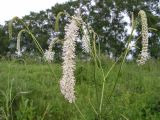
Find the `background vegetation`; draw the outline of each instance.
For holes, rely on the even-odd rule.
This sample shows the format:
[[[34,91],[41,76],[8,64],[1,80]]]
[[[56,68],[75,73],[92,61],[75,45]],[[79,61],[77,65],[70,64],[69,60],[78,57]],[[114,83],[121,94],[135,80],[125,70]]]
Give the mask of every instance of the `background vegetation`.
[[[128,28],[126,28],[127,25],[130,26],[130,21],[126,21],[127,18],[124,16],[131,18],[132,12],[134,15],[136,18],[140,9],[144,10],[146,12],[148,21],[148,26],[155,29],[159,30],[157,31],[150,30],[149,43],[149,49],[152,57],[159,60],[160,54],[160,22],[159,24],[160,18],[160,9],[158,6],[158,0],[105,0],[94,2],[90,0],[84,0],[81,7],[83,20],[94,28],[95,32],[100,36],[99,41],[101,45],[101,52],[110,55],[112,55],[114,59],[118,58],[124,50],[126,45],[127,39],[130,33]],[[47,44],[51,37],[53,37],[55,33],[54,28],[55,20],[55,16],[60,12],[65,11],[69,13],[70,15],[74,15],[79,7],[79,1],[71,1],[64,4],[57,4],[50,9],[43,11],[38,12],[40,13],[31,12],[30,15],[27,15],[22,18],[23,21],[28,24],[28,26],[31,31],[36,37],[43,49],[47,49],[48,44]],[[17,35],[20,30],[25,27],[19,23],[19,21],[13,24],[13,39],[10,41],[8,37],[8,23],[7,20],[4,26],[0,25],[0,54],[5,56],[8,52],[8,56],[15,51],[16,39]],[[27,51],[25,52],[34,53],[35,55],[36,49],[31,39],[28,35],[24,33],[22,43],[23,47],[21,47]],[[60,38],[64,38],[64,27],[67,21],[66,16],[62,16],[60,20]],[[134,56],[137,57],[138,52],[139,54],[140,48],[139,50],[141,40],[138,41],[138,47],[129,52]],[[57,56],[61,56],[61,45],[57,43],[54,49],[56,52]],[[135,35],[132,41],[134,42],[140,34],[140,26],[138,26],[137,35]],[[77,43],[77,52],[82,51],[81,47],[81,43]]]
[[[25,63],[25,65],[21,60],[9,62],[9,61],[4,62],[0,61],[0,84],[1,91],[0,96],[0,115],[2,120],[6,115],[9,120],[43,120],[82,120],[81,116],[73,104],[68,103],[61,94],[59,86],[59,80],[61,76],[61,68],[59,64],[52,64],[52,72],[48,64],[37,64]],[[105,120],[159,120],[160,116],[160,98],[159,94],[160,86],[160,63],[155,63],[155,61],[149,61],[146,65],[139,67],[134,63],[125,63],[122,70],[115,90],[111,96],[111,93],[117,76],[117,72],[119,69],[119,63],[116,67],[110,74],[106,82],[104,97],[103,118]],[[98,68],[96,71],[96,79],[93,75],[93,67],[92,63],[88,62],[78,62],[76,73],[76,102],[79,107],[81,111],[88,120],[96,120],[96,116],[92,108],[91,103],[97,111],[97,100],[95,92],[97,86],[98,92],[98,96],[100,96],[102,75]],[[103,66],[106,73],[113,62],[106,59]],[[95,86],[94,78],[97,82]],[[53,76],[53,70],[55,74]]]

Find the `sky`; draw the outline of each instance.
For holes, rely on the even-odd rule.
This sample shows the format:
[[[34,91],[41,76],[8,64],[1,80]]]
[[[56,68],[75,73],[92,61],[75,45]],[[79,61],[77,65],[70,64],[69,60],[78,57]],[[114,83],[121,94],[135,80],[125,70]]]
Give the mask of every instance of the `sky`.
[[[0,5],[0,24],[3,25],[4,25],[5,21],[12,19],[15,16],[17,16],[21,18],[22,16],[29,15],[29,14],[31,11],[35,12],[39,12],[41,10],[45,10],[52,7],[53,6],[57,3],[63,3],[68,1],[70,0],[1,0]]]

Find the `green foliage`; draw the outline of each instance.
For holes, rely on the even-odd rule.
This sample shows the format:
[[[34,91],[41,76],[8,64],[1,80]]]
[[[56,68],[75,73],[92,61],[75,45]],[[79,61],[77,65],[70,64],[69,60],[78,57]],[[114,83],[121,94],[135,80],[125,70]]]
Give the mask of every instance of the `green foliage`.
[[[73,104],[68,103],[63,97],[60,92],[59,85],[59,81],[61,77],[61,68],[60,64],[51,64],[52,71],[47,64],[38,64],[23,62],[5,61],[1,61],[0,66],[1,70],[0,71],[0,89],[4,94],[0,94],[0,107],[1,105],[0,114],[1,117],[5,115],[4,113],[6,113],[7,118],[3,117],[2,119],[9,120],[13,117],[13,119],[22,120],[33,120],[31,119],[40,120],[54,120],[52,119],[61,120],[82,120],[81,116]],[[138,67],[135,63],[125,63],[121,72],[117,85],[113,94],[109,100],[108,98],[113,88],[114,84],[120,65],[119,63],[109,75],[106,81],[106,84],[104,94],[103,112],[102,117],[104,120],[108,119],[111,120],[120,119],[147,120],[159,120],[160,114],[160,109],[159,105],[160,99],[159,93],[160,83],[160,78],[159,73],[160,63],[150,60],[146,65]],[[93,109],[90,104],[97,110],[96,94],[95,93],[94,75],[93,71],[94,67],[92,62],[84,62],[80,61],[77,63],[76,76],[76,103],[87,120],[97,119]],[[102,75],[100,69],[96,68],[96,76],[98,91],[98,95],[102,94],[101,93],[101,85]],[[102,57],[104,72],[107,73],[111,65],[112,61],[103,57]],[[52,74],[53,70],[56,76],[56,77]],[[3,95],[7,96],[9,97],[3,97]]]
[[[18,111],[15,112],[16,116],[16,120],[33,120],[36,115],[35,114],[32,100],[26,99],[24,99],[23,96],[19,105]]]
[[[5,30],[4,30],[3,26],[0,25],[0,53],[1,55],[5,55],[8,50],[9,40]]]

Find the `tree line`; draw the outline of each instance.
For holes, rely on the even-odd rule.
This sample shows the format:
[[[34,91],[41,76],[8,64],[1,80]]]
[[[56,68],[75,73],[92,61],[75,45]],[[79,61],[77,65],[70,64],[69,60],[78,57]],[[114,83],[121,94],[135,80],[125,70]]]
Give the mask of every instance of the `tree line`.
[[[131,26],[131,17],[132,13],[137,18],[139,10],[144,10],[147,15],[149,30],[149,50],[151,57],[156,59],[160,58],[160,9],[158,5],[160,0],[84,0],[79,3],[79,1],[70,1],[63,4],[57,4],[51,8],[38,13],[32,12],[28,15],[25,15],[22,19],[28,26],[37,39],[40,44],[44,50],[47,49],[49,41],[55,35],[56,31],[54,31],[55,27],[56,15],[60,12],[65,11],[71,15],[75,14],[80,7],[81,11],[81,14],[85,22],[93,28],[95,32],[99,35],[98,41],[101,47],[101,52],[107,55],[111,55],[114,59],[118,58],[125,49],[126,44],[129,36],[129,28],[125,26]],[[9,21],[5,21],[5,25],[0,25],[0,55],[6,55],[9,53],[13,54],[16,49],[16,43],[17,35],[20,30],[24,28],[24,27],[19,21],[15,21],[13,25],[13,37],[11,41],[9,38],[8,31],[8,27]],[[29,53],[37,53],[36,47],[31,39],[32,39],[28,34],[24,33],[21,41],[22,49]],[[67,22],[67,18],[65,15],[61,15],[59,22],[59,29],[60,33],[59,36],[62,40],[64,37],[64,27]],[[142,41],[140,37],[136,43],[136,47],[129,52],[132,54],[133,58],[139,54],[141,46],[140,42]],[[141,34],[141,27],[139,24],[137,27],[136,33],[133,37],[132,42],[133,40],[133,44]],[[61,44],[57,43],[54,48],[56,54],[60,56],[61,54]],[[82,52],[81,43],[77,43],[77,53]],[[128,22],[125,17],[130,18]],[[80,6],[81,3],[81,8]]]

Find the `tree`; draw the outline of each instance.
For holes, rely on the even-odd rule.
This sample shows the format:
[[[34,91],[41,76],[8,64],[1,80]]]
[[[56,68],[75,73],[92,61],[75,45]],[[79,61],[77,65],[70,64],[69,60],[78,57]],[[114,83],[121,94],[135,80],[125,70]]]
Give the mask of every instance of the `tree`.
[[[0,54],[2,55],[6,54],[6,51],[8,51],[8,47],[9,41],[7,34],[6,36],[6,31],[2,28],[4,27],[0,25]]]
[[[97,1],[83,0],[81,4],[81,13],[84,21],[90,25],[99,36],[97,40],[101,46],[101,52],[105,54],[112,54],[115,59],[119,57],[120,55],[125,49],[126,44],[128,36],[125,26],[129,24],[125,19],[125,15],[131,16],[132,11],[137,18],[139,10],[145,10],[147,15],[148,21],[148,26],[156,29],[159,31],[150,31],[151,34],[149,38],[149,42],[150,44],[149,49],[152,57],[156,58],[160,57],[159,54],[160,47],[159,32],[160,28],[157,24],[160,19],[160,9],[158,9],[158,0],[151,1],[147,0],[109,0]],[[27,15],[22,18],[23,21],[28,24],[28,26],[31,31],[35,36],[43,49],[47,49],[48,45],[53,33],[55,33],[54,29],[55,21],[55,16],[60,12],[66,11],[68,13],[72,16],[76,13],[79,7],[80,1],[72,1],[62,4],[57,4],[50,9],[43,11],[38,12],[40,13],[31,12],[30,15]],[[62,39],[64,38],[64,27],[68,21],[68,16],[62,15],[59,22],[59,32],[60,30],[59,38]],[[30,52],[32,49],[36,49],[32,40],[30,36],[26,34],[23,34],[22,43],[28,47]],[[13,35],[15,39],[19,31],[25,27],[18,22],[13,23],[14,33]],[[54,47],[54,49],[60,58],[61,54],[62,45],[57,43]],[[138,36],[134,37],[133,42],[141,33],[141,27],[139,24],[137,31]],[[141,50],[136,48],[136,50],[132,52],[136,57]],[[81,45],[79,42],[77,45],[77,52],[81,52]],[[6,28],[7,24],[2,28],[6,34],[7,33]],[[137,44],[139,48],[141,40],[139,40]]]

